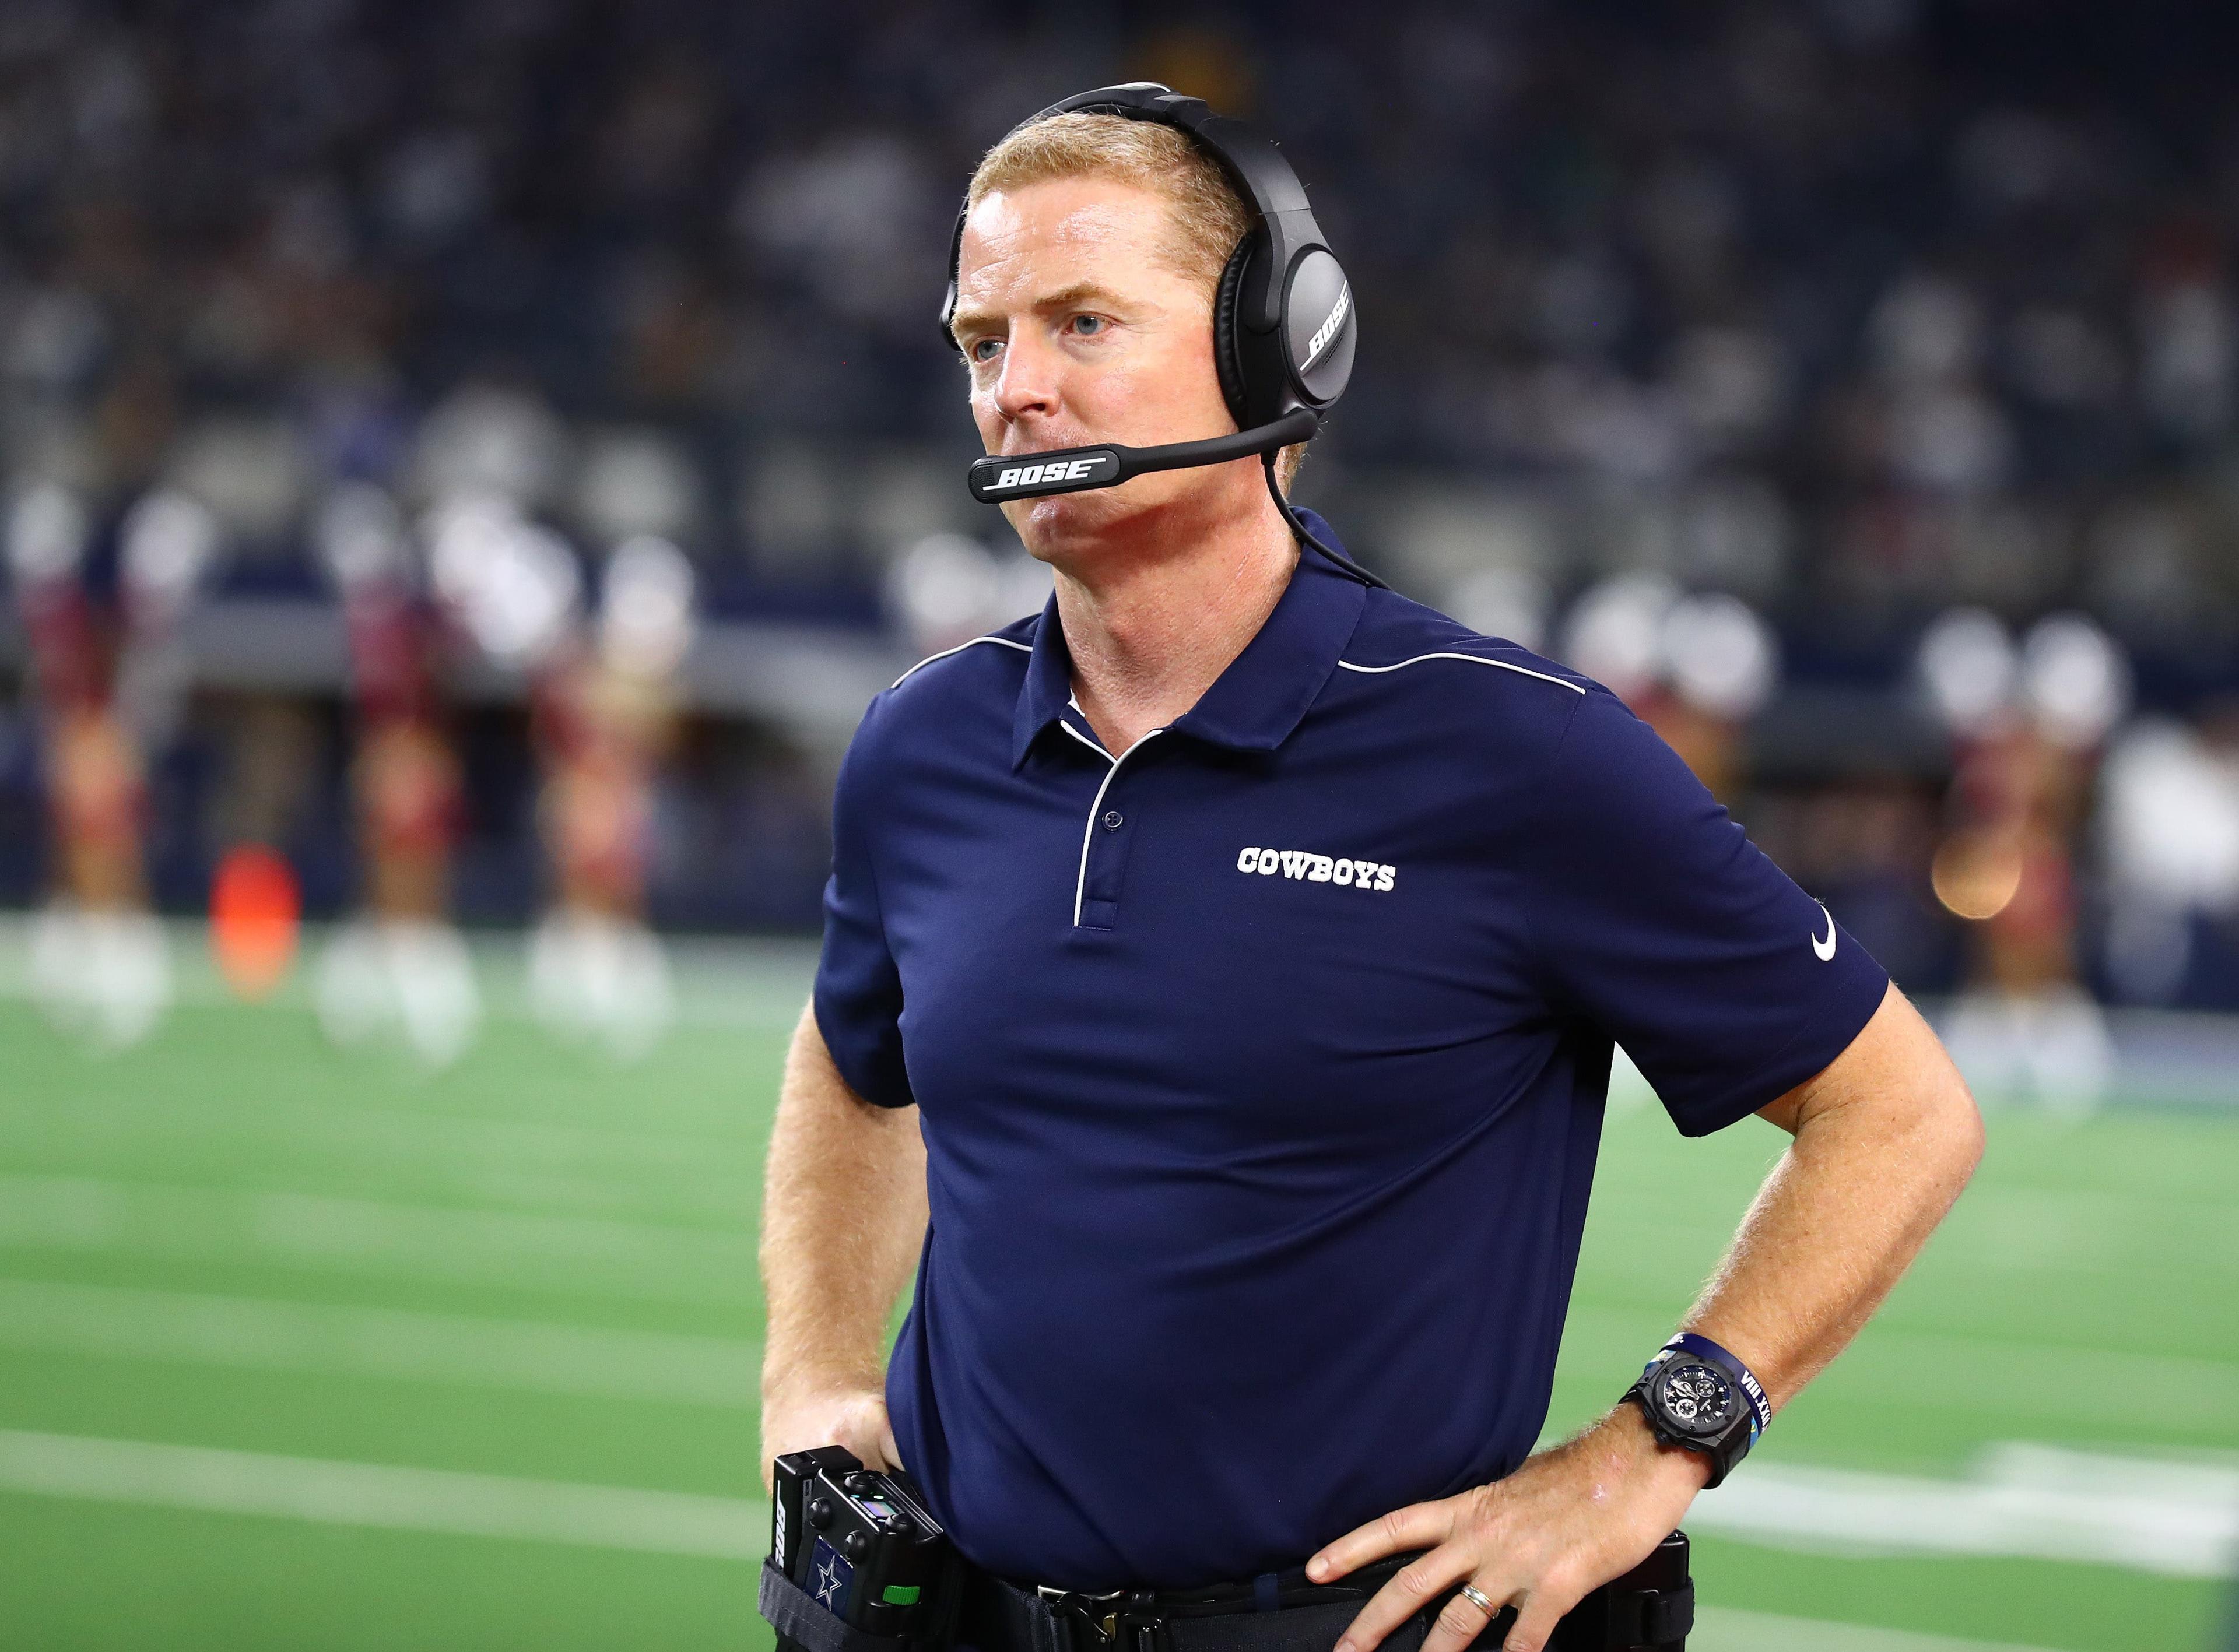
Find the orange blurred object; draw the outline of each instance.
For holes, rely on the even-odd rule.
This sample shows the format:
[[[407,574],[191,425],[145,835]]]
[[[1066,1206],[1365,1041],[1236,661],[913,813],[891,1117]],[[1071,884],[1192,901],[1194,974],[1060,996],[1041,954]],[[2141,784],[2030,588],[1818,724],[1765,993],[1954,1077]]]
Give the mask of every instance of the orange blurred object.
[[[251,1001],[269,995],[286,975],[296,949],[300,903],[296,880],[287,860],[266,847],[249,845],[231,851],[220,864],[212,888],[210,941],[222,973],[238,995]]]
[[[1957,833],[1944,841],[1935,853],[1931,868],[1932,888],[1944,906],[1958,917],[1973,921],[1992,920],[2006,910],[2022,887],[2025,868],[2024,846],[2019,833],[1976,831]]]

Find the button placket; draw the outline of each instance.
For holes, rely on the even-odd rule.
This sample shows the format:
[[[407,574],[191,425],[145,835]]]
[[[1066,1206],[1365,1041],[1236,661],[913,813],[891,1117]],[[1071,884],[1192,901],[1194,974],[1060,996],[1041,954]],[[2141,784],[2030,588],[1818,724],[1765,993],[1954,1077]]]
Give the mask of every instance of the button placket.
[[[1093,801],[1084,831],[1073,918],[1075,928],[1110,928],[1117,912],[1117,902],[1128,842],[1128,813],[1109,804],[1107,799],[1129,757],[1165,730],[1157,727],[1146,733],[1113,760]]]

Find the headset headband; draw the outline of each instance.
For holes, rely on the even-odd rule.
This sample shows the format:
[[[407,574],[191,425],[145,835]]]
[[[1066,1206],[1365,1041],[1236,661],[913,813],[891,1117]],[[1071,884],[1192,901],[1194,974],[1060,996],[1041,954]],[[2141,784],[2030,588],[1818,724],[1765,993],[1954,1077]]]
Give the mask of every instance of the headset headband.
[[[1267,229],[1271,256],[1259,267],[1252,289],[1242,295],[1241,323],[1257,333],[1271,333],[1280,322],[1284,278],[1300,254],[1314,249],[1328,249],[1299,180],[1276,145],[1239,120],[1214,114],[1203,100],[1176,93],[1161,83],[1144,82],[1108,86],[1074,95],[1050,106],[1013,129],[1013,134],[1056,116],[1073,112],[1106,114],[1171,125],[1191,136],[1213,157]],[[960,210],[952,236],[948,283],[940,317],[945,339],[954,312],[967,202]]]

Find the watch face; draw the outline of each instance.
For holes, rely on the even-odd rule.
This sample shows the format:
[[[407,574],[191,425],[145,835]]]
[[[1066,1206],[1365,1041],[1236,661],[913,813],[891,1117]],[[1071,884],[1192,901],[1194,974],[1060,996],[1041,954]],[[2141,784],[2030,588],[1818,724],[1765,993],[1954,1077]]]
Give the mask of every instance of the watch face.
[[[1666,1366],[1657,1379],[1656,1390],[1659,1408],[1675,1427],[1689,1434],[1715,1435],[1735,1416],[1736,1397],[1725,1376],[1711,1366],[1697,1361],[1680,1361]]]

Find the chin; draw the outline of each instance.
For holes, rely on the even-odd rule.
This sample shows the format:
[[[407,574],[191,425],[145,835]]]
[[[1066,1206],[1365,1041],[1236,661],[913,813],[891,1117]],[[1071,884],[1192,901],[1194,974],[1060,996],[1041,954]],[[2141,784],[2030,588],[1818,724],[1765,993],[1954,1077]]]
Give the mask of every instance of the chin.
[[[1121,526],[1169,511],[1192,490],[1181,478],[1196,476],[1196,472],[1144,475],[1117,487],[1008,503],[1000,508],[1031,554],[1044,561],[1061,562],[1092,547],[1096,541]]]
[[[1122,497],[1129,489],[1126,488],[1094,490],[1022,501],[1004,508],[1004,512],[1030,554],[1045,561],[1059,560],[1086,541],[1093,540],[1140,511],[1142,505]]]

